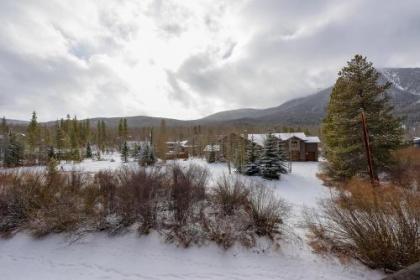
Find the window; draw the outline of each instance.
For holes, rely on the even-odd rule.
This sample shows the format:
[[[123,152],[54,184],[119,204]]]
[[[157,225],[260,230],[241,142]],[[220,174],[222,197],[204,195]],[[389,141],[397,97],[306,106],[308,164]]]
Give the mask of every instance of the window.
[[[291,143],[291,150],[299,150],[299,141],[295,140],[292,140]]]

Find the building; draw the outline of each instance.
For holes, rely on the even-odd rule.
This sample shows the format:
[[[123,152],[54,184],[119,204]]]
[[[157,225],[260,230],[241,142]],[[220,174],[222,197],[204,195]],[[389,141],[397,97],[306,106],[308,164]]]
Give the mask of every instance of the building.
[[[295,132],[293,133],[273,133],[273,136],[279,140],[279,145],[282,144],[291,161],[318,161],[319,153],[319,147],[320,141],[319,137],[315,136],[307,136],[302,132]],[[263,148],[267,134],[248,134],[248,140],[252,141]]]
[[[203,150],[207,159],[209,159],[210,155],[210,153],[214,152],[216,162],[217,161],[223,161],[224,157],[222,151],[221,145],[217,144],[209,144],[208,146],[207,144]]]
[[[168,152],[165,154],[165,158],[168,159],[186,159],[190,156],[188,151],[191,147],[192,146],[188,145],[188,140],[184,140],[182,141],[170,141],[166,142]]]

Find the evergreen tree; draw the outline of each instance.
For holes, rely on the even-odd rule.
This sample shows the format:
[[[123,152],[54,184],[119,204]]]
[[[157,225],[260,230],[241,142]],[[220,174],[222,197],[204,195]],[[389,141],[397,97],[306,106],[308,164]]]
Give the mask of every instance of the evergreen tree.
[[[134,145],[131,156],[135,159],[138,160],[140,160],[141,150],[141,146],[137,144],[134,144]]]
[[[251,141],[248,141],[246,149],[246,161],[244,171],[243,173],[250,176],[259,174],[260,170],[259,168],[258,161],[257,163],[259,157],[258,152],[257,145],[254,141],[253,134],[251,137]]]
[[[39,125],[37,121],[37,116],[35,110],[32,114],[32,117],[30,122],[27,128],[27,140],[29,148],[30,156],[34,156],[35,151],[38,147],[40,139],[40,130]]]
[[[47,155],[48,159],[55,158],[56,158],[55,151],[54,152],[54,147],[52,146],[48,146],[47,151]]]
[[[211,143],[210,148],[209,155],[207,161],[209,163],[214,163],[216,160],[216,154],[214,149],[214,145],[212,144]]]
[[[105,150],[106,136],[107,138],[106,125],[105,123],[102,119],[100,126],[100,134],[102,150]]]
[[[91,146],[89,142],[87,142],[86,151],[86,158],[92,158],[92,153]]]
[[[119,120],[118,129],[118,135],[120,138],[121,140],[123,137],[123,120],[121,119]]]
[[[357,55],[340,71],[329,102],[326,116],[323,121],[322,130],[324,139],[325,155],[327,162],[325,166],[327,174],[335,179],[347,179],[353,176],[367,173],[368,167],[363,138],[363,131],[361,121],[362,111],[366,116],[374,167],[374,174],[377,175],[379,171],[386,170],[392,163],[391,151],[396,149],[400,146],[402,139],[402,131],[399,120],[392,115],[392,109],[386,91],[391,85],[390,83],[378,84],[379,73],[365,57]]]
[[[272,133],[269,133],[266,138],[263,150],[260,161],[259,160],[260,166],[261,174],[264,178],[271,179],[279,179],[281,174],[287,173],[287,165],[286,161],[282,157],[282,151],[279,151],[279,146],[277,143],[278,141],[275,136],[272,135]]]
[[[128,162],[129,150],[128,146],[126,141],[124,141],[121,152],[121,156],[122,158],[125,163]]]
[[[159,132],[157,142],[157,153],[159,157],[160,158],[164,160],[166,156],[167,148],[167,139],[166,122],[163,118],[160,123]]]
[[[127,140],[128,136],[128,127],[127,120],[125,117],[123,120],[122,133],[123,131],[123,139],[126,140]]]
[[[55,145],[57,149],[57,156],[56,154],[57,159],[62,159],[63,151],[63,150],[65,146],[65,137],[64,132],[61,126],[57,120],[55,131]]]
[[[19,141],[18,140],[15,134],[11,133],[10,132],[7,138],[7,143],[5,151],[4,160],[5,165],[9,167],[14,166],[18,166],[22,165],[23,159],[23,153],[24,149],[23,144]]]
[[[0,134],[6,135],[9,131],[9,130],[6,119],[3,115],[0,128]]]
[[[156,158],[154,154],[153,146],[147,143],[145,144],[144,144],[141,150],[140,163],[141,166],[150,166],[154,164],[156,160]]]

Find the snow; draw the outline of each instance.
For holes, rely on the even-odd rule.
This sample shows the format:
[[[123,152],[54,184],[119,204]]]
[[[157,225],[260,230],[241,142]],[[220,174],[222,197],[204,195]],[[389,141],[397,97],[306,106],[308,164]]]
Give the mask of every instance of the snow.
[[[308,143],[320,143],[320,141],[319,137],[315,136],[306,136],[304,132],[294,132],[292,133],[273,133],[273,135],[282,141],[286,141],[294,137],[300,139],[305,142]],[[253,142],[257,144],[257,145],[264,146],[265,140],[267,135],[265,134],[249,134],[248,136],[248,140]]]
[[[140,237],[134,232],[112,237],[102,233],[89,234],[82,239],[72,242],[64,235],[51,235],[38,241],[25,234],[21,233],[10,239],[0,239],[0,279],[53,279],[57,280],[78,279],[241,279],[335,279],[340,280],[353,279],[380,279],[384,276],[380,271],[371,270],[354,260],[342,265],[335,257],[322,256],[312,252],[305,239],[305,230],[298,225],[302,222],[301,210],[306,207],[316,207],[318,200],[329,196],[329,189],[323,186],[317,176],[318,162],[294,162],[291,174],[283,175],[280,181],[267,181],[259,177],[244,177],[244,179],[265,183],[267,187],[272,188],[278,196],[283,198],[291,204],[294,217],[289,221],[290,228],[278,247],[262,242],[254,249],[246,249],[238,246],[226,251],[214,245],[184,249],[163,242],[157,233]],[[76,164],[62,163],[64,170],[83,170],[93,172],[105,169],[117,169],[124,165],[135,166],[134,162],[126,164],[122,163],[117,153],[107,156],[105,161],[85,160]],[[194,158],[193,159],[176,161],[184,167],[192,163],[207,167],[211,173],[213,181],[224,174],[228,176],[241,176],[234,173],[228,174],[227,164],[223,163],[208,164],[205,160]]]

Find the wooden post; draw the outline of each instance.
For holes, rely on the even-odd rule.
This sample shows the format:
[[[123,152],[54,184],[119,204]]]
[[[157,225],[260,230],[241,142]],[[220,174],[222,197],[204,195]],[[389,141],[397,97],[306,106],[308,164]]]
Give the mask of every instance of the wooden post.
[[[366,153],[368,164],[368,168],[372,186],[377,186],[379,180],[373,169],[373,162],[371,149],[369,140],[369,136],[367,126],[366,116],[363,110],[361,113],[361,119],[363,131],[364,145],[365,145]]]

